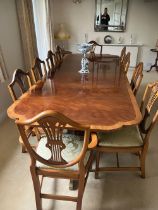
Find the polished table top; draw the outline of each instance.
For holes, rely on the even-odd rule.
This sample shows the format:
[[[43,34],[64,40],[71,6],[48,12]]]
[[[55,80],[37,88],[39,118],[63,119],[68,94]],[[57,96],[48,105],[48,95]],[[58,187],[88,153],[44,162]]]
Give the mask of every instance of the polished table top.
[[[72,54],[65,57],[61,67],[56,73],[53,79],[47,79],[44,81],[40,81],[32,87],[29,91],[24,94],[8,108],[8,116],[13,119],[17,119],[18,118],[26,120],[31,118],[35,115],[45,110],[52,109],[62,113],[73,120],[86,125],[90,126],[91,130],[110,130],[119,128],[125,125],[131,125],[138,124],[142,117],[138,105],[130,87],[127,77],[119,71],[118,59],[112,60],[107,59],[107,62],[97,71],[93,70],[91,62],[90,65],[90,72],[86,77],[82,77],[78,72],[80,69],[81,56]]]

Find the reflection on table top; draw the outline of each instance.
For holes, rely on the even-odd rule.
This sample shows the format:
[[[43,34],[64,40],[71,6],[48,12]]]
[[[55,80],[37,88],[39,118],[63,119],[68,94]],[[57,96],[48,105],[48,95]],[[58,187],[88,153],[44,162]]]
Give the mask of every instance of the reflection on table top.
[[[40,81],[35,85],[18,100],[11,105],[8,110],[8,114],[10,118],[15,119],[19,118],[24,119],[30,119],[35,115],[45,110],[52,109],[62,113],[77,122],[90,126],[91,130],[110,130],[119,128],[125,125],[129,125],[138,124],[141,119],[141,114],[135,98],[131,90],[127,79],[125,75],[119,71],[119,67],[118,62],[108,62],[101,66],[100,71],[93,70],[91,62],[90,65],[90,74],[84,77],[79,74],[80,67],[81,55],[71,55],[66,56],[60,70],[56,72],[54,79],[46,79],[46,81]]]

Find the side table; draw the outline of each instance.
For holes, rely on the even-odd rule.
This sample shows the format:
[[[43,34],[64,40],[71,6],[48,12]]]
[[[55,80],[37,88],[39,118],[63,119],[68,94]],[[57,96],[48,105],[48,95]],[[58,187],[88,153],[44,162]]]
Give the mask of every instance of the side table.
[[[158,49],[149,49],[151,50],[149,51],[156,52],[157,55],[155,60],[155,64],[150,67],[150,68],[151,69],[146,72],[150,72],[154,66],[155,67],[157,72],[158,70],[158,64],[157,66],[158,58]]]

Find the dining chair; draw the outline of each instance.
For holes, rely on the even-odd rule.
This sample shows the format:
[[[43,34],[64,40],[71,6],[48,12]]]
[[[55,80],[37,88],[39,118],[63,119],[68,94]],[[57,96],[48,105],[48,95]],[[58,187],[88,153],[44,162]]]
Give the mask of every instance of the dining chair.
[[[56,56],[56,65],[58,69],[59,69],[63,61],[63,57],[64,57],[63,51],[61,47],[57,45],[56,48],[55,54]]]
[[[123,61],[126,55],[126,46],[124,46],[121,51],[120,58],[120,62],[123,63]]]
[[[142,120],[138,126],[128,126],[114,131],[108,132],[98,132],[98,144],[96,148],[95,147],[96,153],[96,160],[95,177],[98,178],[98,176],[99,172],[106,171],[141,171],[141,177],[145,179],[145,162],[148,149],[149,145],[149,142],[152,131],[158,120],[158,111],[156,108],[156,112],[157,113],[153,112],[155,108],[154,104],[157,102],[158,96],[158,82],[156,82],[147,85],[141,104],[140,109],[142,113]],[[120,166],[119,159],[119,153],[134,153],[138,155],[140,163],[139,166],[129,166],[131,167]],[[117,166],[115,167],[100,167],[100,157],[102,153],[116,153]]]
[[[72,52],[68,50],[66,50],[58,45],[56,47],[56,51],[59,51],[61,54],[63,58],[66,54],[67,55],[72,54]]]
[[[97,78],[98,76],[99,72],[99,68],[100,70],[102,66],[108,63],[109,63],[109,58],[111,63],[111,58],[113,61],[114,56],[112,55],[107,55],[105,56],[102,54],[103,50],[103,45],[98,44],[96,41],[92,40],[87,43],[92,44],[92,50],[91,48],[89,56],[88,58],[91,63],[92,61],[93,66],[92,68],[94,73],[95,66],[97,71]]]
[[[100,55],[97,55],[98,56],[102,57],[100,56],[102,56],[103,45],[98,44],[96,41],[92,40],[87,43],[92,44],[92,48],[90,52],[91,54],[89,55],[94,56],[96,56],[96,49],[99,49],[99,53],[98,54]]]
[[[26,72],[20,69],[16,69],[13,74],[12,80],[10,84],[8,86],[9,92],[11,96],[13,101],[16,101],[20,95],[21,96],[24,93],[32,86],[31,81],[30,75],[29,72]]]
[[[50,49],[47,54],[46,63],[47,61],[48,71],[48,77],[50,78],[54,77],[55,71],[56,73],[57,65],[56,56]]]
[[[20,133],[24,140],[24,143],[30,155],[31,161],[30,172],[31,170],[32,179],[34,187],[36,203],[37,210],[42,210],[42,198],[47,199],[70,201],[76,202],[77,204],[76,210],[81,210],[82,202],[83,195],[87,180],[90,168],[92,164],[93,158],[93,149],[97,144],[97,139],[95,134],[92,134],[90,140],[90,132],[89,127],[85,126],[73,121],[62,114],[51,110],[48,110],[41,113],[26,121],[16,120]],[[44,193],[42,187],[43,179],[47,177],[52,178],[78,180],[78,193],[76,197],[72,196],[64,195],[55,195]],[[43,130],[43,132],[36,150],[30,146],[29,138],[25,132],[24,125],[38,124],[38,127]],[[65,129],[67,127],[85,132],[84,133],[83,137],[65,133]],[[42,176],[42,179],[39,177]]]
[[[135,67],[130,84],[131,87],[134,95],[136,95],[140,86],[143,76],[143,62],[141,62]]]
[[[46,66],[44,61],[40,60],[37,56],[34,61],[34,64],[31,70],[32,75],[33,79],[33,80],[35,83],[39,80],[42,80],[46,78],[47,74]]]
[[[129,68],[130,62],[130,52],[128,52],[124,57],[123,61],[121,62],[123,63],[120,63],[122,70],[126,75],[127,73]]]
[[[30,75],[29,72],[24,72],[24,71],[20,69],[16,69],[13,74],[12,80],[10,84],[8,86],[9,92],[12,98],[13,102],[14,102],[23,94],[32,86],[31,81]],[[26,152],[26,149],[23,143],[23,141],[20,135],[19,140],[19,141],[22,147],[22,151],[23,153]],[[27,134],[30,134],[28,133],[32,132],[32,130],[31,126],[26,126],[25,129]]]

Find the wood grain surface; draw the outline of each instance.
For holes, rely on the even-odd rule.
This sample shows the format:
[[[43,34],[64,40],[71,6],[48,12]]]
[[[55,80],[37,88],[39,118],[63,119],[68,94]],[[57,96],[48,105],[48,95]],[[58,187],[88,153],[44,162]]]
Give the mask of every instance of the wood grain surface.
[[[8,116],[13,119],[22,119],[27,120],[41,112],[47,110],[54,110],[62,113],[71,119],[79,123],[89,126],[93,131],[100,130],[110,130],[120,128],[126,125],[131,125],[138,124],[142,118],[138,105],[130,87],[129,83],[125,74],[120,72],[118,59],[107,59],[106,63],[100,66],[99,71],[96,71],[91,62],[89,65],[90,73],[86,76],[81,76],[78,72],[81,68],[80,64],[81,56],[72,54],[65,57],[61,67],[56,73],[53,79],[47,79],[44,81],[39,81],[33,86],[15,102],[8,108]]]

